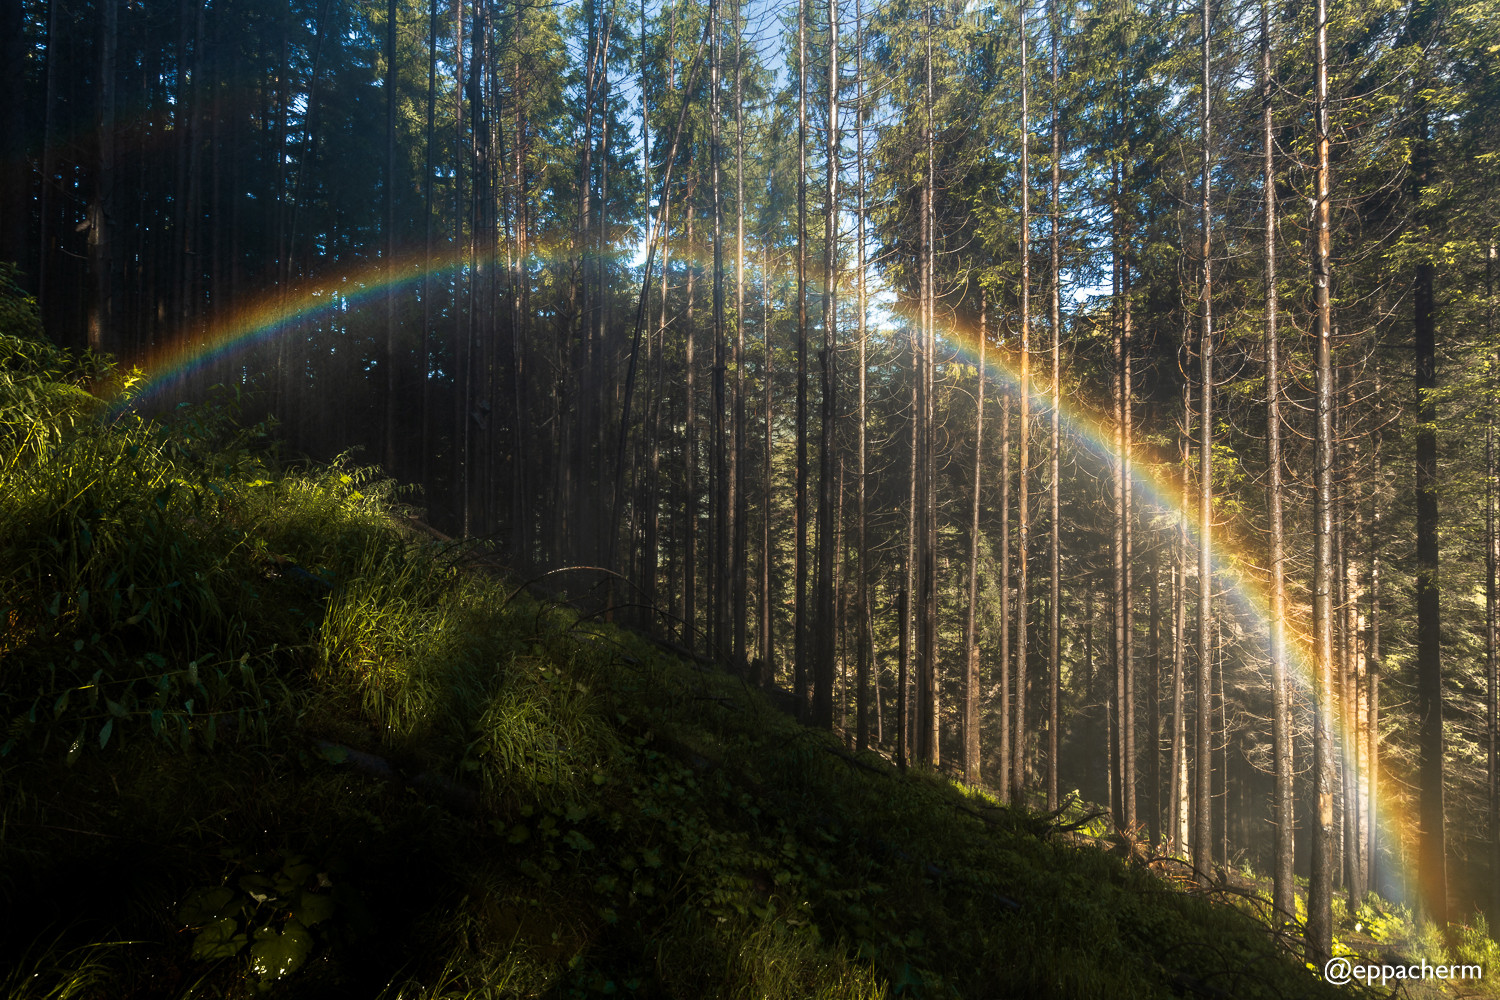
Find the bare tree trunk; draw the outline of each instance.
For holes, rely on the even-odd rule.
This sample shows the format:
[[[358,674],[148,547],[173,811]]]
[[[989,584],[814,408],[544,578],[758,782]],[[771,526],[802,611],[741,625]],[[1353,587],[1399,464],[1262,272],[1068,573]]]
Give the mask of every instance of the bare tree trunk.
[[[1417,631],[1416,680],[1421,836],[1419,840],[1419,880],[1429,897],[1425,901],[1431,920],[1440,928],[1445,928],[1448,920],[1446,864],[1445,777],[1442,690],[1437,441],[1434,425],[1438,413],[1431,394],[1437,389],[1435,267],[1429,260],[1417,264],[1413,284],[1415,383],[1418,399],[1418,426],[1414,435],[1415,469],[1416,572],[1415,577]],[[1422,202],[1431,164],[1426,109],[1418,109],[1418,136],[1412,152],[1412,202],[1424,216]]]
[[[837,397],[837,332],[839,111],[838,0],[828,0],[828,99],[826,131],[825,246],[823,305],[823,347],[821,352],[822,400],[817,586],[815,670],[812,719],[815,726],[830,727],[833,720],[832,701],[835,670],[837,625],[834,613],[836,583],[834,570],[837,523],[835,519]]]
[[[1333,695],[1333,616],[1331,588],[1332,552],[1332,466],[1333,462],[1330,261],[1331,252],[1326,0],[1315,0],[1317,174],[1313,224],[1315,229],[1313,275],[1315,309],[1316,419],[1313,598],[1315,655],[1314,790],[1318,809],[1312,825],[1312,852],[1308,896],[1307,943],[1311,961],[1320,966],[1332,953],[1333,806],[1335,771],[1332,725]]]
[[[797,76],[798,98],[797,258],[797,359],[795,524],[794,569],[794,676],[799,715],[808,714],[810,641],[807,603],[808,551],[807,443],[808,429],[807,395],[808,371],[807,291],[806,158],[807,132],[806,40],[807,0],[798,0],[798,55]]]
[[[1027,727],[1029,599],[1028,561],[1030,540],[1029,495],[1030,453],[1030,238],[1029,163],[1029,73],[1025,5],[1018,6],[1019,17],[1021,101],[1019,180],[1021,203],[1019,242],[1020,274],[1019,305],[1019,370],[1017,542],[1015,753],[1012,759],[1014,785],[1017,795],[1024,794],[1030,779],[1030,751]]]
[[[776,679],[771,586],[771,568],[774,557],[771,526],[771,505],[773,489],[773,402],[774,358],[770,304],[771,292],[770,241],[763,238],[761,270],[762,298],[762,331],[764,355],[763,415],[764,433],[762,464],[761,559],[759,589],[759,653],[762,663],[758,682],[764,685],[774,684]],[[774,169],[768,178],[768,189],[774,187]]]
[[[1187,745],[1186,694],[1186,655],[1188,560],[1189,546],[1187,513],[1184,509],[1177,519],[1177,532],[1174,540],[1173,681],[1171,836],[1175,855],[1186,857],[1189,851],[1191,802]],[[1183,416],[1180,466],[1181,494],[1188,496],[1189,458],[1192,423],[1191,388],[1186,382],[1183,387]]]
[[[1012,802],[1012,762],[1014,750],[1011,707],[1012,693],[1012,668],[1010,580],[1011,576],[1010,489],[1011,470],[1010,449],[1010,392],[1001,388],[1000,437],[1000,501],[1001,523],[1000,546],[1000,674],[998,686],[1000,699],[998,713],[1000,726],[999,739],[999,792],[1002,802]]]
[[[963,761],[965,781],[976,786],[980,780],[980,674],[976,627],[978,604],[978,556],[980,504],[983,463],[983,432],[985,373],[985,358],[987,342],[987,293],[981,288],[981,300],[976,402],[974,470],[970,525],[970,543],[968,563],[968,602],[965,625]]]
[[[726,639],[728,612],[727,601],[730,581],[729,554],[726,418],[726,354],[722,224],[720,119],[721,115],[720,77],[722,56],[719,0],[710,0],[710,164],[713,207],[713,272],[712,303],[713,345],[712,398],[710,519],[712,526],[710,584],[710,652],[721,660],[731,655]]]
[[[866,239],[864,130],[866,119],[863,67],[863,21],[861,0],[856,0],[856,83],[858,90],[856,119],[857,231],[856,245],[859,371],[858,376],[857,469],[857,612],[858,616],[857,667],[857,719],[856,748],[863,750],[868,745],[869,719],[867,689],[870,680],[873,641],[868,577],[870,572],[867,529],[867,315],[865,243]],[[875,679],[877,746],[880,742],[879,675]]]
[[[1276,196],[1272,102],[1273,90],[1270,31],[1270,3],[1262,0],[1260,30],[1264,223],[1264,292],[1266,305],[1267,491],[1271,582],[1269,635],[1272,676],[1272,751],[1275,782],[1273,818],[1275,827],[1273,851],[1273,904],[1286,919],[1295,919],[1293,759],[1285,629],[1286,605],[1281,449],[1279,322],[1276,257],[1277,203]]]
[[[385,240],[385,279],[387,283],[384,350],[385,376],[384,466],[389,475],[396,475],[397,394],[396,335],[395,193],[396,145],[396,81],[397,75],[396,40],[397,0],[388,0],[386,13],[385,66],[384,88],[386,105],[386,159],[384,176]]]
[[[684,645],[690,650],[697,649],[697,576],[699,503],[698,496],[698,440],[697,417],[695,302],[694,298],[697,252],[694,245],[696,172],[689,174],[685,207],[686,221],[686,247],[684,255],[686,274],[685,343],[685,431],[684,514],[683,609],[682,613]]]
[[[1058,50],[1060,27],[1055,0],[1049,0],[1051,87],[1050,129],[1051,133],[1050,288],[1049,321],[1052,335],[1050,386],[1050,460],[1048,680],[1048,747],[1047,808],[1050,812],[1058,807],[1061,649],[1061,586],[1060,563],[1061,533],[1060,498],[1060,467],[1061,437],[1060,410],[1061,322],[1060,293],[1061,273],[1059,231],[1060,222],[1061,138],[1058,104],[1059,78]]]
[[[1488,825],[1492,915],[1500,915],[1500,483],[1497,479],[1495,400],[1496,380],[1492,374],[1487,386],[1490,402],[1486,415],[1485,541],[1486,557],[1485,597],[1486,609],[1486,735],[1488,766]],[[1496,257],[1496,246],[1488,247],[1486,262],[1486,341],[1492,344],[1495,301],[1493,274]],[[1374,808],[1372,803],[1370,813],[1370,844],[1371,886],[1374,887]],[[1373,693],[1375,683],[1372,670],[1369,684]],[[1370,699],[1370,712],[1375,711],[1373,694]],[[1372,741],[1371,768],[1373,772],[1374,758]]]
[[[738,669],[743,669],[748,660],[746,648],[748,569],[747,561],[748,539],[746,483],[747,448],[745,354],[745,220],[743,89],[743,10],[737,6],[735,16],[735,76],[734,85],[736,152],[736,330],[733,357],[735,372],[733,427],[733,447],[730,453],[730,489],[729,508],[732,521],[730,604],[732,661]]]
[[[1202,2],[1201,186],[1202,268],[1200,352],[1201,380],[1199,479],[1199,556],[1198,645],[1199,649],[1197,763],[1197,829],[1193,845],[1193,863],[1201,885],[1207,885],[1211,879],[1212,798],[1212,767],[1210,753],[1211,716],[1210,712],[1212,601],[1213,578],[1212,565],[1213,486],[1212,445],[1213,359],[1211,241],[1212,236],[1210,143],[1212,118],[1210,65],[1211,15],[1210,0]]]
[[[118,33],[118,0],[101,0],[103,12],[100,46],[97,125],[98,163],[95,197],[91,206],[89,225],[90,264],[95,282],[95,298],[90,314],[88,341],[90,349],[101,352],[114,352],[117,348],[117,338],[114,296],[115,249],[113,244],[115,224],[115,211],[113,182],[115,169],[115,68]]]
[[[1381,432],[1377,429],[1374,438],[1375,487],[1372,493],[1370,536],[1369,606],[1367,656],[1368,705],[1366,723],[1367,756],[1369,767],[1367,775],[1367,804],[1370,820],[1368,826],[1368,884],[1373,891],[1379,892],[1378,840],[1379,794],[1379,678],[1381,670],[1380,631],[1380,601],[1381,567],[1379,546],[1382,504],[1383,471],[1381,455]],[[1375,384],[1377,399],[1381,390],[1378,375]]]
[[[1149,714],[1151,790],[1148,826],[1150,841],[1153,847],[1161,842],[1161,818],[1162,812],[1160,686],[1161,660],[1161,628],[1159,594],[1159,555],[1152,553],[1149,592],[1149,656],[1151,667]]]
[[[935,182],[934,82],[932,48],[933,17],[931,7],[926,9],[925,65],[926,69],[924,190],[922,220],[924,252],[922,266],[922,281],[924,289],[922,363],[921,371],[922,399],[920,416],[922,435],[922,530],[920,542],[917,594],[918,646],[918,726],[917,751],[920,761],[935,769],[940,761],[937,719],[938,704],[937,569],[937,548],[935,374],[936,345],[934,324]]]
[[[919,525],[918,496],[918,481],[921,463],[920,449],[921,355],[921,336],[919,331],[910,330],[912,355],[912,386],[910,416],[908,493],[905,554],[902,583],[898,600],[899,632],[897,762],[903,770],[915,758],[910,721],[910,699],[909,695],[913,649],[912,594],[915,587]]]
[[[26,74],[25,0],[3,0],[0,4],[0,260],[16,261],[24,270],[34,270],[28,259],[35,250],[29,240],[29,223],[33,186],[30,164],[26,160],[27,125]],[[53,64],[54,54],[49,51],[47,57],[49,72]]]

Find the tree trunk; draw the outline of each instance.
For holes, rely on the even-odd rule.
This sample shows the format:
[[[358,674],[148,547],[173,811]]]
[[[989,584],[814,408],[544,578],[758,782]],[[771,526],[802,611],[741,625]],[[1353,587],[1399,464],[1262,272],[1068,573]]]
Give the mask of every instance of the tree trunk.
[[[920,538],[917,595],[918,732],[916,742],[918,759],[934,769],[940,762],[938,725],[937,548],[935,371],[936,349],[934,320],[935,194],[936,151],[934,125],[933,17],[931,8],[926,9],[925,66],[926,70],[924,190],[922,219],[924,253],[922,264],[923,304],[923,334],[921,380],[922,473],[921,478],[922,533]]]
[[[746,477],[747,451],[745,353],[745,221],[743,89],[743,10],[737,6],[735,16],[735,77],[734,84],[736,159],[736,288],[734,362],[735,372],[733,427],[733,447],[730,453],[730,492],[729,507],[732,524],[731,558],[731,657],[737,669],[743,669],[748,659],[746,650],[748,569],[746,557],[748,548]]]
[[[1293,755],[1285,628],[1286,608],[1281,445],[1279,319],[1276,259],[1277,201],[1276,196],[1272,102],[1273,92],[1269,3],[1262,1],[1260,31],[1264,225],[1264,292],[1266,304],[1267,491],[1271,582],[1269,644],[1272,673],[1272,751],[1274,775],[1273,816],[1275,835],[1273,846],[1273,903],[1284,919],[1295,919]]]
[[[963,760],[965,782],[976,786],[980,780],[980,671],[976,627],[979,595],[978,576],[979,525],[983,459],[983,430],[985,375],[985,358],[987,342],[987,300],[985,291],[981,288],[981,299],[977,377],[974,470],[970,525],[970,542],[968,564],[968,602],[965,622]]]
[[[807,404],[808,372],[807,290],[806,159],[807,133],[806,38],[807,0],[799,0],[797,38],[798,145],[797,210],[797,363],[795,508],[794,581],[794,677],[799,716],[808,715],[810,638],[807,601],[808,555],[808,458],[807,454],[808,418]]]
[[[838,2],[834,0],[828,4],[828,98],[826,131],[825,246],[823,277],[823,345],[820,355],[822,402],[820,460],[820,491],[818,540],[817,597],[814,666],[813,725],[830,728],[833,720],[832,702],[835,670],[837,625],[834,613],[836,583],[834,573],[837,524],[835,519],[837,396],[837,269],[839,130],[839,105]]]
[[[34,272],[29,224],[33,187],[30,165],[26,162],[27,104],[25,93],[26,79],[25,0],[0,0],[0,260],[17,262],[23,270]],[[49,52],[48,65],[53,62]]]
[[[1308,895],[1307,941],[1310,961],[1319,966],[1332,954],[1333,805],[1335,770],[1332,724],[1333,668],[1331,585],[1332,554],[1331,475],[1333,462],[1330,267],[1330,187],[1327,61],[1327,0],[1315,0],[1316,98],[1315,119],[1317,150],[1316,196],[1313,204],[1314,248],[1313,273],[1315,317],[1316,407],[1313,602],[1314,626],[1314,793],[1317,811],[1312,821],[1311,862]]]
[[[999,437],[1000,459],[1000,508],[1001,518],[1000,541],[1000,633],[999,638],[1000,664],[998,717],[1000,725],[999,740],[999,792],[1002,803],[1012,802],[1012,762],[1014,750],[1011,708],[1012,691],[1011,642],[1011,605],[1010,590],[1012,561],[1010,523],[1011,491],[1010,390],[1002,388]]]
[[[88,342],[91,349],[101,352],[113,352],[118,350],[114,296],[115,250],[113,244],[115,224],[114,185],[115,159],[115,66],[118,35],[118,0],[101,0],[103,11],[100,45],[97,128],[98,160],[95,197],[91,206],[89,232],[90,265],[95,281],[95,297],[89,323]]]
[[[1059,787],[1059,752],[1061,653],[1061,589],[1060,558],[1061,538],[1060,471],[1061,434],[1060,413],[1061,320],[1060,295],[1061,273],[1059,231],[1060,224],[1061,138],[1058,103],[1059,79],[1058,47],[1060,27],[1055,0],[1049,0],[1051,87],[1050,129],[1051,133],[1050,279],[1049,323],[1051,330],[1050,415],[1049,563],[1048,686],[1048,745],[1047,810],[1058,809]]]
[[[385,378],[384,464],[387,474],[397,476],[396,461],[397,408],[396,341],[395,187],[396,151],[396,80],[397,76],[396,37],[397,1],[388,0],[386,13],[385,72],[383,85],[386,107],[386,160],[384,173],[385,245],[385,279],[388,291],[386,295],[384,356]]]
[[[1435,266],[1428,260],[1417,264],[1413,282],[1413,333],[1418,424],[1414,437],[1416,546],[1415,596],[1417,625],[1416,693],[1420,836],[1418,870],[1420,883],[1428,895],[1426,902],[1429,917],[1440,928],[1445,928],[1448,920],[1444,801],[1444,753],[1440,609],[1437,438],[1434,422],[1438,413],[1432,396],[1436,389],[1436,333]],[[1411,154],[1411,201],[1425,224],[1427,212],[1423,205],[1431,158],[1425,107],[1417,112],[1417,139]]]
[[[1017,532],[1017,566],[1015,695],[1015,753],[1012,759],[1014,788],[1017,796],[1023,795],[1029,782],[1030,749],[1027,730],[1029,591],[1028,568],[1030,522],[1029,518],[1030,426],[1030,320],[1029,73],[1025,8],[1023,4],[1019,6],[1019,51],[1021,90],[1020,153],[1019,171],[1020,205],[1019,257],[1020,263],[1019,312],[1019,372]]]
[[[1210,712],[1212,604],[1213,577],[1212,554],[1213,498],[1213,356],[1211,243],[1212,235],[1211,188],[1211,15],[1210,0],[1203,0],[1202,12],[1201,177],[1201,265],[1202,269],[1200,351],[1201,380],[1199,476],[1199,557],[1198,638],[1199,670],[1197,696],[1197,828],[1193,841],[1193,863],[1201,886],[1211,882],[1212,784],[1210,749],[1211,716]]]
[[[868,745],[869,733],[868,689],[872,665],[873,643],[869,589],[870,564],[867,531],[867,315],[865,243],[866,239],[864,130],[866,115],[863,70],[863,21],[861,0],[856,0],[856,85],[858,89],[856,120],[856,165],[858,173],[856,218],[857,222],[856,253],[857,279],[857,335],[859,356],[858,387],[856,515],[857,519],[857,677],[856,748],[862,750]],[[877,746],[880,742],[879,681],[878,672],[875,679]]]

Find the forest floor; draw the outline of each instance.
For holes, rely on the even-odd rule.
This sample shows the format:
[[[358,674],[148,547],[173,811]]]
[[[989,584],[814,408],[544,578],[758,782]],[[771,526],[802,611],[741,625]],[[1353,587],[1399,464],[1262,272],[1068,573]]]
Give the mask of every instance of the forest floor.
[[[41,997],[897,997],[1332,997],[1360,991],[1327,985],[1267,921],[1264,901],[1232,883],[1194,891],[1176,868],[1110,852],[1067,832],[1083,808],[1055,817],[1009,808],[936,774],[907,771],[797,723],[737,677],[473,568],[473,550],[415,531],[389,484],[346,464],[318,467],[280,463],[268,429],[237,426],[230,399],[152,422],[105,406],[95,394],[117,374],[23,337],[0,341],[0,863],[0,996]],[[1372,947],[1402,935],[1416,961],[1496,955],[1484,935],[1457,942],[1366,922]]]

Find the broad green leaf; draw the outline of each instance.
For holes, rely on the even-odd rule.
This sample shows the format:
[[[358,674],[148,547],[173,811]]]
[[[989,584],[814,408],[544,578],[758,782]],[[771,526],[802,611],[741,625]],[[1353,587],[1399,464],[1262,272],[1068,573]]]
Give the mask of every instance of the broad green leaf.
[[[234,957],[247,943],[246,935],[238,932],[238,924],[234,919],[226,917],[214,921],[203,928],[195,938],[191,954],[193,958],[203,960],[212,960]]]
[[[330,918],[335,910],[335,902],[331,896],[325,894],[302,892],[293,913],[296,920],[308,928]]]
[[[312,949],[312,938],[304,925],[295,919],[288,922],[280,933],[269,927],[256,930],[256,939],[250,948],[252,970],[263,980],[274,981],[288,976],[305,962]]]
[[[188,926],[202,925],[218,919],[233,915],[241,904],[235,891],[226,885],[216,887],[201,887],[190,891],[179,907],[178,916],[181,923]]]
[[[105,748],[111,735],[115,719],[111,718],[106,720],[100,731],[99,738],[99,744],[101,749]]]

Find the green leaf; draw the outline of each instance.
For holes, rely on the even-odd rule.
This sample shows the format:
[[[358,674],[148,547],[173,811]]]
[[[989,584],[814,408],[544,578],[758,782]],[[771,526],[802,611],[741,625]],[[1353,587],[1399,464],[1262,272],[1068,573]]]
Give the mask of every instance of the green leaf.
[[[105,700],[107,709],[111,715],[117,718],[126,718],[128,713],[124,706],[117,702],[107,698]]]
[[[244,947],[248,940],[245,934],[238,932],[238,924],[234,919],[226,917],[211,922],[198,933],[194,940],[191,957],[202,960],[214,960],[234,957]]]
[[[181,923],[188,926],[202,925],[234,914],[239,907],[235,891],[227,886],[197,888],[190,891],[179,906],[178,917]]]
[[[113,729],[114,719],[112,718],[106,720],[99,734],[99,744],[102,751],[107,744]]]
[[[307,892],[302,892],[293,913],[296,920],[306,927],[311,927],[330,918],[335,911],[335,902],[330,895]]]
[[[263,980],[274,981],[284,978],[292,973],[305,962],[312,949],[312,938],[304,925],[295,919],[288,922],[280,933],[269,927],[255,931],[256,939],[250,949],[252,970]]]

